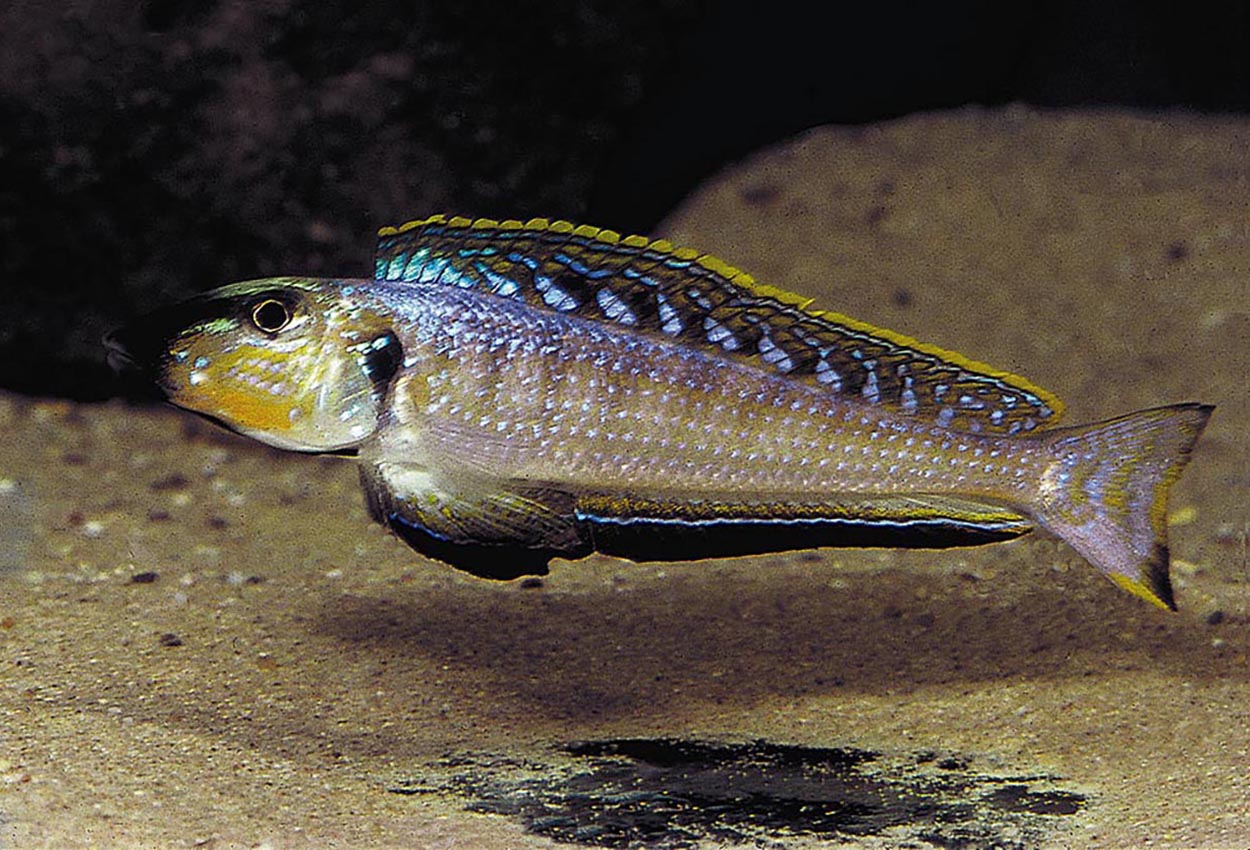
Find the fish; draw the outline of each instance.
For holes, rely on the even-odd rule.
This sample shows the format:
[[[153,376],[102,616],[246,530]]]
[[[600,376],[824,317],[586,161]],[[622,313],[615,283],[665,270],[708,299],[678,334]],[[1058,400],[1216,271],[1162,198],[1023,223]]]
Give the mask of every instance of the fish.
[[[276,277],[234,283],[159,309],[106,337],[108,360],[118,369],[137,371],[170,402],[272,447],[355,458],[371,515],[422,554],[478,576],[503,580],[546,573],[553,558],[576,560],[597,552],[636,561],[698,560],[830,547],[944,548],[1007,541],[1039,529],[1060,539],[1120,587],[1161,608],[1175,609],[1167,537],[1167,495],[1189,460],[1214,406],[1190,402],[1142,410],[1092,424],[1062,426],[1063,403],[1022,377],[813,305],[812,300],[757,281],[717,258],[669,242],[556,220],[502,221],[438,215],[379,230],[373,279]]]

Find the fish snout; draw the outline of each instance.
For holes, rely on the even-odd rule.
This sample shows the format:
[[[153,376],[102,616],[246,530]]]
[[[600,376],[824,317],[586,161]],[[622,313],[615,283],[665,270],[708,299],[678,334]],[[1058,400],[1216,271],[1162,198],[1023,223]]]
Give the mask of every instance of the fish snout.
[[[128,341],[130,335],[126,329],[118,328],[105,334],[102,341],[105,349],[105,358],[108,365],[115,373],[134,372],[140,367],[131,352],[131,347]]]
[[[159,336],[145,327],[132,325],[115,329],[105,334],[102,341],[105,351],[105,360],[116,376],[118,391],[128,397],[148,399],[165,399],[168,393],[161,385],[161,353],[163,346]]]

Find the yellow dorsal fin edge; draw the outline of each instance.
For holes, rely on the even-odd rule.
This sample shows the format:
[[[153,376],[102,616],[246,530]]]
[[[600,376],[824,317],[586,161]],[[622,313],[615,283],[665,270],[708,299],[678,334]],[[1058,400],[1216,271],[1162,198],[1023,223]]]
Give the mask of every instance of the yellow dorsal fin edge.
[[[818,318],[841,325],[857,333],[879,338],[899,347],[907,348],[949,363],[963,370],[992,377],[1038,398],[1054,412],[1043,427],[1052,427],[1062,416],[1064,405],[1055,395],[1017,374],[997,369],[956,352],[921,342],[908,336],[855,319],[837,312],[810,308],[814,299],[755,281],[752,276],[710,254],[702,254],[690,248],[675,246],[667,240],[637,235],[621,236],[618,232],[589,225],[579,225],[563,220],[532,218],[524,222],[514,219],[500,220],[437,214],[428,217],[378,229],[378,237],[398,235],[427,225],[444,225],[450,228],[484,230],[528,230],[573,235],[611,245],[622,245],[669,255],[684,261],[691,261],[756,296],[770,299]]]

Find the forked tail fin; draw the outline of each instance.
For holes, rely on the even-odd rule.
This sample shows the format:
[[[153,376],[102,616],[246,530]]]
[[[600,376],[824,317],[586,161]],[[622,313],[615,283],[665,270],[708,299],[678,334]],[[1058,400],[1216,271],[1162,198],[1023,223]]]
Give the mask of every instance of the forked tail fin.
[[[1176,610],[1170,581],[1167,536],[1167,496],[1171,485],[1179,476],[1214,407],[1189,403],[1135,412],[1103,423],[1055,430],[1047,437],[1054,459],[1042,479],[1040,501],[1033,511],[1035,518],[1123,588],[1159,606]]]

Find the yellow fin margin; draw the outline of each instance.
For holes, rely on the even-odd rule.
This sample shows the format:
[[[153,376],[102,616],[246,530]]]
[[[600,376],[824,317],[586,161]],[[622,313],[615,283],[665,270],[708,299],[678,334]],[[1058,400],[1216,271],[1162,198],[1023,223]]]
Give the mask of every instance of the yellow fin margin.
[[[749,274],[713,255],[674,245],[668,240],[636,235],[621,236],[618,232],[589,225],[578,225],[568,221],[536,217],[524,222],[514,219],[499,220],[437,214],[424,219],[411,220],[398,226],[383,226],[378,232],[379,237],[398,235],[428,225],[443,225],[453,228],[481,230],[531,230],[573,235],[613,246],[620,244],[671,256],[679,260],[693,262],[756,297],[770,299],[813,317],[840,325],[858,334],[876,338],[939,360],[959,369],[994,379],[1016,390],[1035,397],[1050,409],[1052,415],[1037,424],[1037,430],[1049,429],[1060,421],[1066,406],[1057,396],[1016,373],[998,369],[953,351],[919,341],[914,338],[832,311],[811,309],[815,299],[757,281]]]

